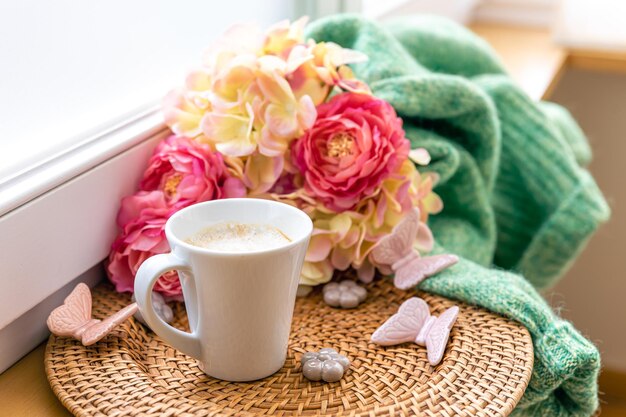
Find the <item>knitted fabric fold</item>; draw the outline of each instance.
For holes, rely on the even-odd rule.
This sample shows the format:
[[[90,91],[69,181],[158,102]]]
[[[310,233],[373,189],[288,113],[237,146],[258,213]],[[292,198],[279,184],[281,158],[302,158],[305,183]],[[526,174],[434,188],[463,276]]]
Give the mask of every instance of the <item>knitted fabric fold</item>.
[[[421,284],[420,289],[481,306],[516,320],[528,328],[533,340],[535,363],[530,384],[514,413],[521,415],[544,416],[589,416],[597,409],[597,376],[601,362],[597,349],[568,323],[556,316],[537,291],[553,284],[568,268],[598,225],[608,219],[609,209],[591,176],[584,168],[591,156],[585,137],[566,110],[554,104],[533,102],[510,80],[493,51],[486,43],[458,25],[440,18],[421,16],[394,22],[385,27],[357,16],[344,15],[313,22],[307,34],[318,41],[330,41],[368,54],[369,62],[352,65],[356,75],[370,85],[375,95],[390,102],[403,119],[407,136],[414,147],[425,147],[431,153],[432,161],[428,169],[439,173],[440,180],[436,190],[444,202],[444,210],[429,221],[438,244],[436,250],[455,253],[462,258],[458,264]]]

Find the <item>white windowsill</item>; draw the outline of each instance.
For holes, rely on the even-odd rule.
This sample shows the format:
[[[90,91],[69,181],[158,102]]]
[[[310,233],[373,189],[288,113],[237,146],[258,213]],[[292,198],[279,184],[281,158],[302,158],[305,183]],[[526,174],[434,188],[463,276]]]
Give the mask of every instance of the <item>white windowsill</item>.
[[[120,199],[124,196],[134,192],[155,145],[169,133],[157,108],[151,109],[104,132],[88,138],[76,146],[43,162],[27,172],[18,173],[0,184],[0,235],[3,243],[0,269],[0,373],[48,336],[45,321],[53,306],[64,298],[77,278],[95,283],[102,272],[95,273],[93,268],[106,258],[117,231],[115,221]],[[16,338],[15,327],[27,329]]]
[[[164,129],[162,117],[157,106],[152,106],[131,118],[119,122],[102,132],[87,137],[75,145],[42,161],[36,165],[27,168],[3,179],[0,183],[0,216],[4,215],[14,209],[95,166],[100,163],[134,146],[154,134]]]

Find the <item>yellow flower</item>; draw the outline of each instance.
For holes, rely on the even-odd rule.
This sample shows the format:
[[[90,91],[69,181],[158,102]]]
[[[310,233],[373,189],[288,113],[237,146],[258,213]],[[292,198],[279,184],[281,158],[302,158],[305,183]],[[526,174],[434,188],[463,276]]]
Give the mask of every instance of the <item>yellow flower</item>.
[[[210,76],[206,71],[198,70],[188,74],[186,81],[185,88],[173,90],[165,98],[163,104],[165,121],[177,135],[193,138],[201,135],[200,123],[205,113],[211,109],[211,104],[206,94],[211,82]]]
[[[249,102],[244,104],[245,113],[234,111],[221,112],[215,111],[206,114],[202,122],[203,131],[210,142],[214,144],[215,148],[224,155],[231,156],[246,156],[251,154],[256,150],[259,134],[259,132],[254,130],[254,123],[255,117],[252,106]]]
[[[277,58],[260,60],[262,64],[257,77],[257,82],[266,102],[262,117],[264,122],[258,151],[267,156],[275,156],[284,154],[290,141],[303,135],[305,131],[311,127],[315,121],[317,113],[313,102],[308,95],[303,96],[297,100],[289,84],[284,77],[285,67],[276,62]]]
[[[289,20],[284,20],[272,26],[267,30],[264,42],[263,49],[264,54],[280,56],[287,54],[296,45],[304,43],[304,29],[309,19],[305,16],[290,24]]]
[[[225,163],[229,171],[234,177],[242,179],[248,191],[249,196],[257,196],[267,192],[274,184],[279,177],[283,170],[285,161],[282,156],[276,157],[268,157],[256,152],[254,154],[244,157],[224,157]]]
[[[307,46],[300,46],[300,50],[293,50],[300,57],[304,57],[308,59],[300,59],[299,65],[287,74],[287,78],[297,98],[308,95],[316,105],[323,103],[334,86],[338,86],[345,90],[360,93],[369,93],[370,91],[366,84],[356,80],[350,68],[345,64],[367,61],[367,56],[357,51],[349,50],[331,42],[324,42],[316,43],[310,39]]]

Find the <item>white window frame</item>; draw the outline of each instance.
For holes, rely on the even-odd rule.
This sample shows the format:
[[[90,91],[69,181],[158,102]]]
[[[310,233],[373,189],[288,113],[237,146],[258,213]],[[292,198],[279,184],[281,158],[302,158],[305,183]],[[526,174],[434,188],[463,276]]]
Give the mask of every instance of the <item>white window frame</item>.
[[[474,9],[473,20],[478,22],[515,25],[531,27],[546,28],[551,27],[554,22],[560,4],[562,0],[481,0]]]
[[[84,281],[94,284],[103,279],[103,269],[99,266],[108,254],[117,230],[115,220],[120,198],[135,191],[148,159],[157,143],[169,134],[158,108],[154,107],[148,111],[117,125],[42,163],[33,169],[14,176],[0,185],[0,205],[4,213],[0,216],[0,234],[3,244],[0,268],[0,373],[48,336],[45,320],[50,311],[63,300],[77,282]]]

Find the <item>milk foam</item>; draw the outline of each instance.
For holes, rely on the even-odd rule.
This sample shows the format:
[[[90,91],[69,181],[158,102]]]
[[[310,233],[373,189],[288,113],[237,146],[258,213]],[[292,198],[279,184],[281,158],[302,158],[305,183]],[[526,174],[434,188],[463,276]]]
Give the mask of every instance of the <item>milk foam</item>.
[[[222,252],[245,252],[272,249],[283,246],[291,241],[280,229],[266,224],[247,224],[231,222],[226,222],[213,225],[203,229],[185,240],[188,243],[199,247]]]

